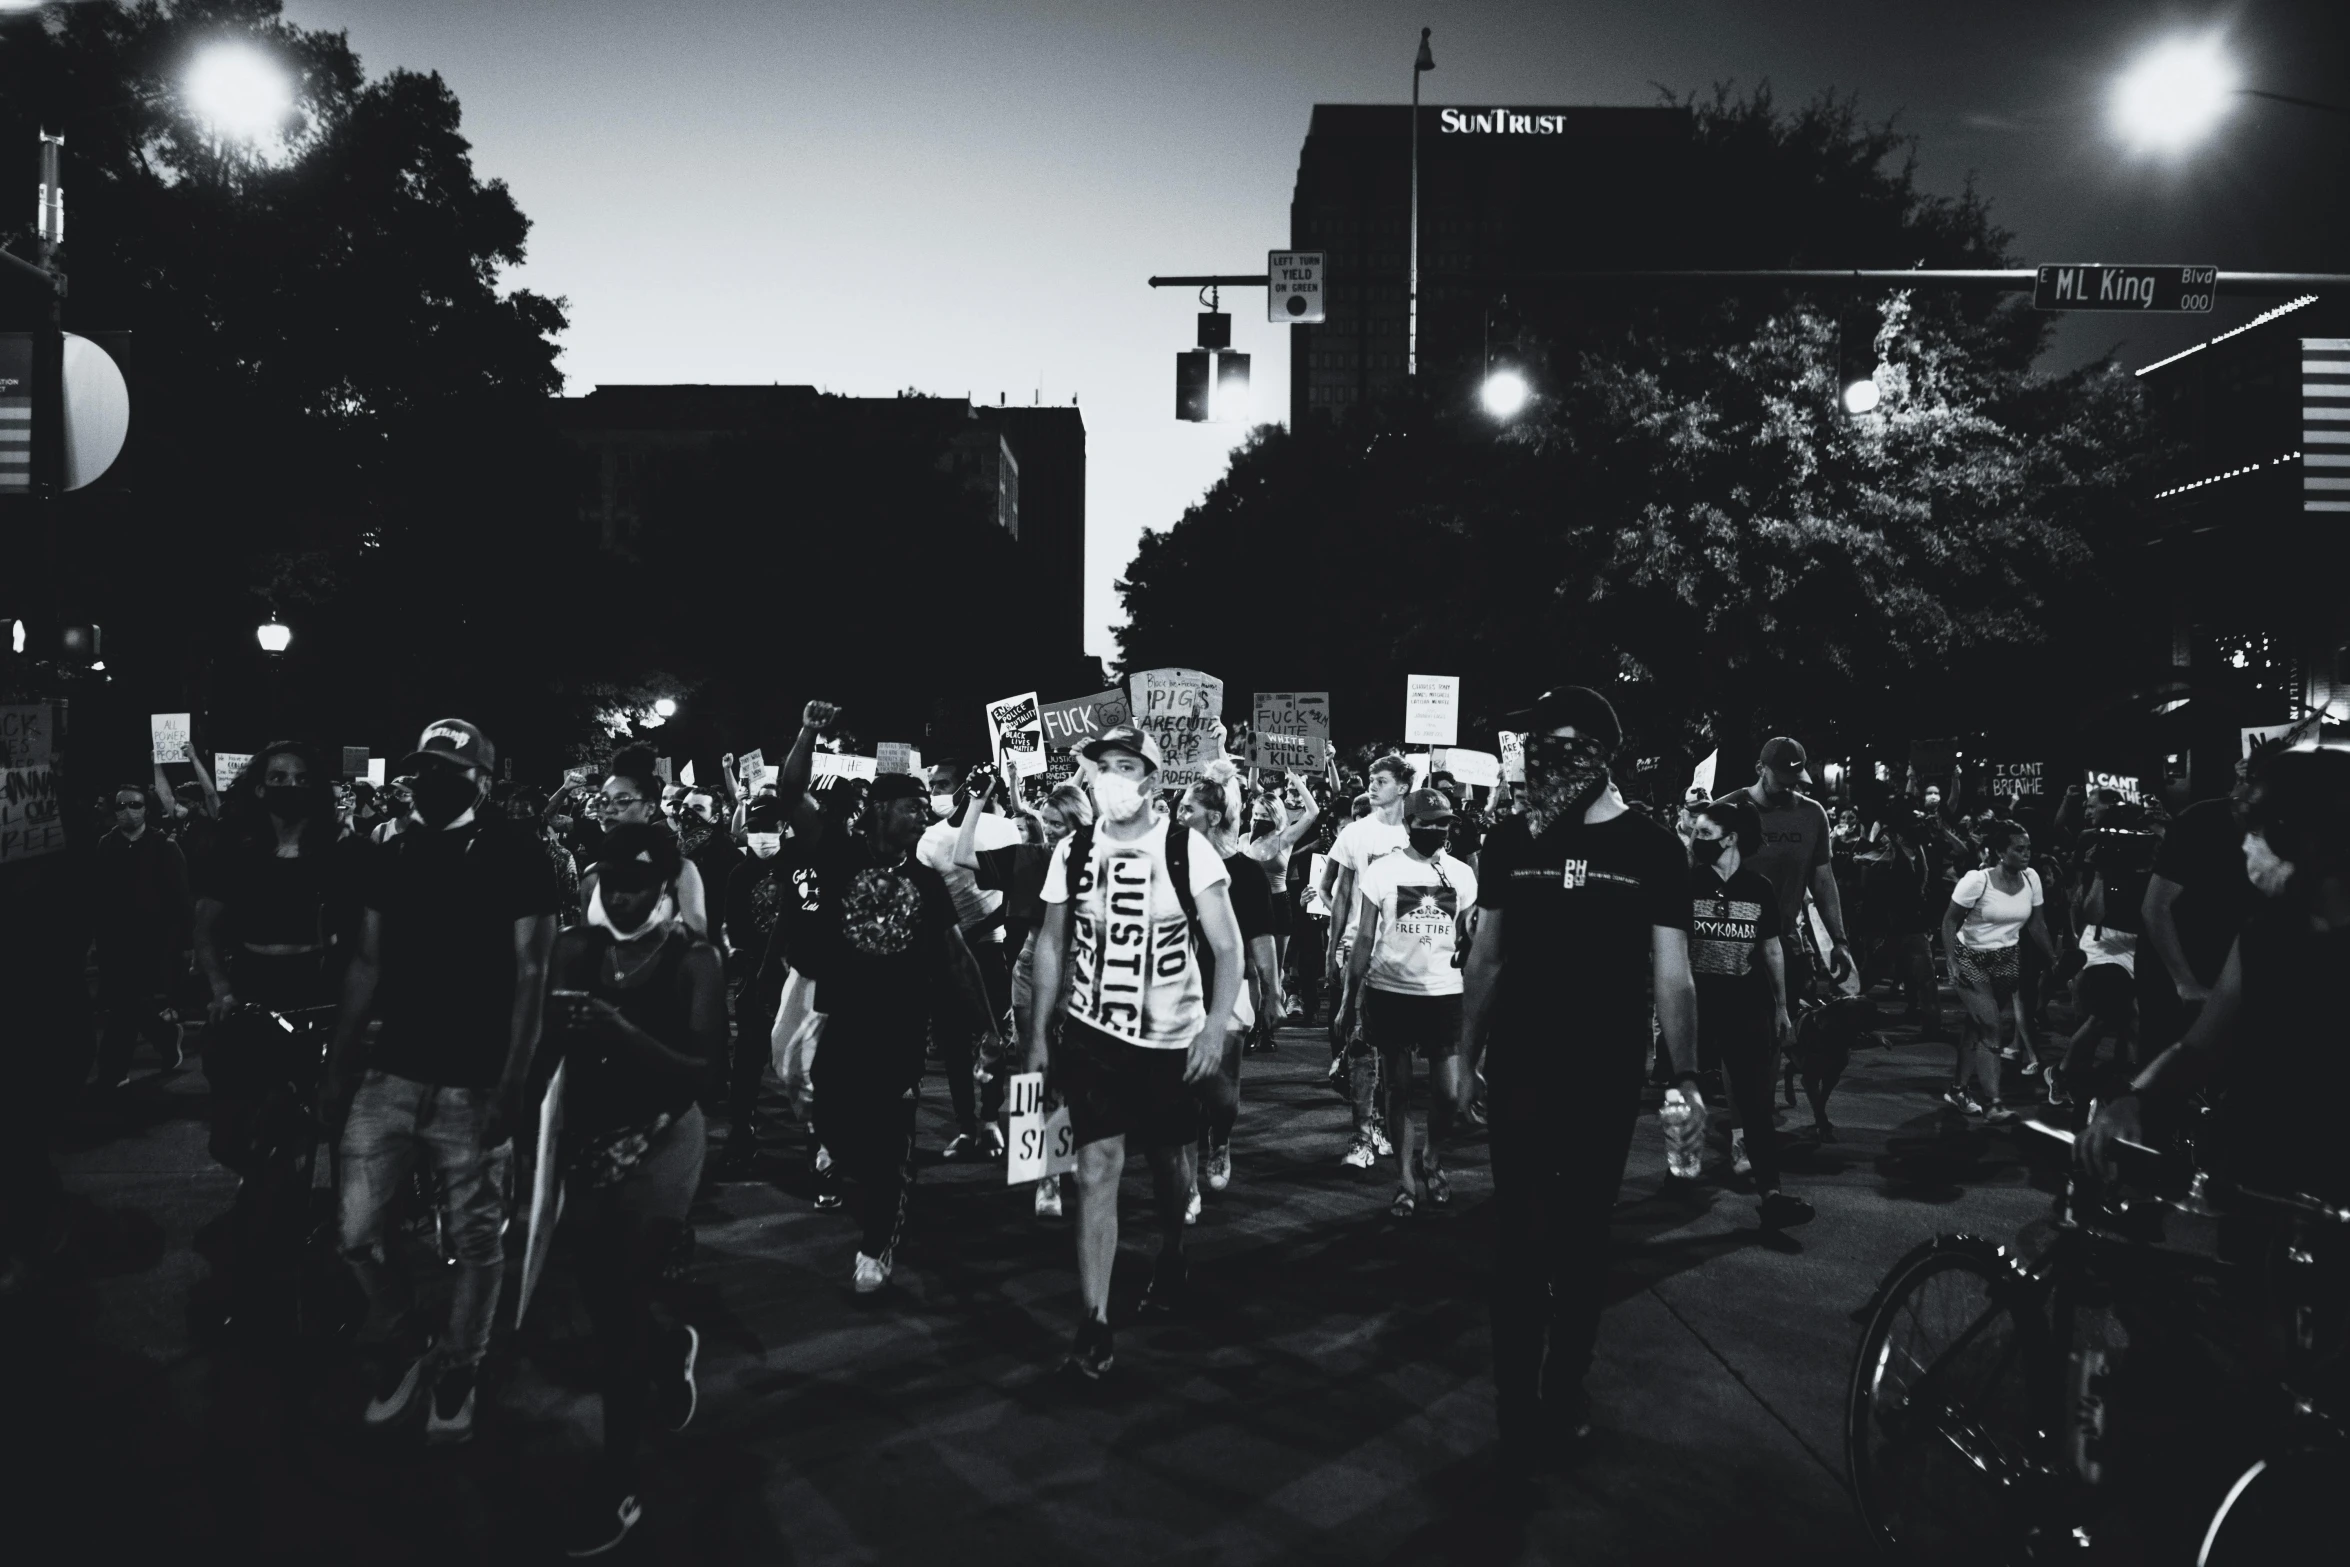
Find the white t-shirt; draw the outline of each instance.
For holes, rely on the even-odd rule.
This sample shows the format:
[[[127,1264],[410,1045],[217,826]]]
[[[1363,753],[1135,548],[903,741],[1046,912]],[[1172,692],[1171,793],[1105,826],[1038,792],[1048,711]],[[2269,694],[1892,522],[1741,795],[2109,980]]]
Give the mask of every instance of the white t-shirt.
[[[2033,911],[2043,904],[2042,886],[2035,871],[2027,866],[2023,871],[2024,890],[2010,895],[1993,884],[1988,867],[1970,871],[1960,878],[1952,894],[1952,902],[1970,911],[1958,929],[1959,944],[1974,950],[1996,950],[2015,946]]]
[[[1205,993],[1184,912],[1165,867],[1169,822],[1160,819],[1140,838],[1121,841],[1095,830],[1090,866],[1079,873],[1066,959],[1067,1015],[1104,1032],[1148,1048],[1187,1049],[1205,1022]],[[1230,876],[1211,843],[1198,832],[1188,832],[1189,881],[1195,905],[1211,889],[1227,882]],[[1041,890],[1047,904],[1069,902],[1069,838],[1056,847]]]
[[[1477,879],[1466,863],[1445,852],[1426,862],[1406,853],[1383,855],[1366,870],[1358,882],[1361,899],[1377,906],[1381,925],[1366,979],[1371,988],[1391,993],[1428,996],[1455,995],[1463,992],[1462,971],[1452,962],[1458,946],[1458,916],[1476,904]]]
[[[2106,964],[2117,965],[2134,974],[2134,962],[2138,936],[2134,933],[2092,923],[2082,929],[2079,945],[2084,957],[2084,967]]]
[[[975,872],[954,865],[955,844],[960,830],[950,822],[940,822],[925,830],[917,847],[917,861],[941,874],[953,901],[957,923],[970,941],[1000,943],[1004,938],[1002,923],[994,917],[1003,905],[1003,892],[979,888]],[[981,854],[1014,846],[1021,841],[1020,827],[1010,819],[991,812],[980,817],[974,846]]]

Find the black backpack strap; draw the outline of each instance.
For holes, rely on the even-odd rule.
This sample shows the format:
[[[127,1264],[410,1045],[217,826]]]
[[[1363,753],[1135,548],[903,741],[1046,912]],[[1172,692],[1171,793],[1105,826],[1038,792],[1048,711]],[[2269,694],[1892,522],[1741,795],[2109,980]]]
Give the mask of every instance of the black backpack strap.
[[[1067,859],[1065,865],[1065,898],[1073,905],[1079,895],[1080,877],[1084,868],[1089,867],[1094,835],[1093,826],[1084,823],[1074,829],[1068,841]]]
[[[1196,950],[1202,953],[1206,950],[1200,931],[1198,912],[1189,877],[1189,843],[1192,836],[1191,830],[1175,822],[1169,822],[1166,857],[1168,873]]]

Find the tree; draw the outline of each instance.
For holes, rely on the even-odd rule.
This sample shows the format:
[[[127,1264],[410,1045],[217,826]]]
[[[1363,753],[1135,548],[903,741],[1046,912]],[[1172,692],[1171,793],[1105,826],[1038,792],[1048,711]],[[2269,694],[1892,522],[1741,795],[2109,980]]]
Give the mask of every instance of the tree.
[[[1860,302],[1791,290],[1533,304],[1515,350],[1546,395],[1501,433],[1471,411],[1473,386],[1455,379],[1403,394],[1346,426],[1259,432],[1212,491],[1170,530],[1147,532],[1120,587],[1130,618],[1120,637],[1129,664],[1187,661],[1225,674],[1235,687],[1331,684],[1340,723],[1361,738],[1395,734],[1405,672],[1458,672],[1487,719],[1552,683],[1575,679],[1611,688],[1653,745],[1710,738],[1739,767],[1759,734],[1790,728],[1819,740],[1981,721],[2017,648],[2045,644],[2061,596],[2077,631],[2101,603],[2085,572],[2093,547],[2130,513],[2146,446],[2133,384],[2104,365],[2061,379],[2031,374],[2045,323],[2010,303],[1910,290]],[[1902,137],[1832,97],[1783,114],[1765,91],[1691,104],[1699,204],[1722,203],[1712,248],[1686,265],[2002,266],[2007,239],[1972,189],[1953,201],[1917,191]],[[1853,419],[1838,406],[1837,337],[1858,320],[1880,354],[1880,412]],[[1269,630],[1224,610],[1242,566],[1295,578],[1304,612]]]

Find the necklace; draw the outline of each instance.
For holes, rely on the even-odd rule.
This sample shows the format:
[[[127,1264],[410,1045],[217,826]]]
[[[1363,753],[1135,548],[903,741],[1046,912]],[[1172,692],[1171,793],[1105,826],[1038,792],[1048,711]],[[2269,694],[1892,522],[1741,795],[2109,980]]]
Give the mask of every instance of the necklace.
[[[622,953],[625,947],[636,944],[615,941],[611,945],[608,959],[613,983],[623,987],[631,985],[653,965],[666,945],[666,936],[647,944],[647,955],[632,966],[623,962]]]

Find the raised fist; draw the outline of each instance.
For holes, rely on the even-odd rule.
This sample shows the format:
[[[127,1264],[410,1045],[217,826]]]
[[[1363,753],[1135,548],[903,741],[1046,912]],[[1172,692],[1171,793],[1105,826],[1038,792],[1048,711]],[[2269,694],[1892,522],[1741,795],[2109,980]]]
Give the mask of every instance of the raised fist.
[[[830,727],[837,719],[840,710],[836,704],[820,700],[810,700],[803,710],[803,727],[820,731]]]

